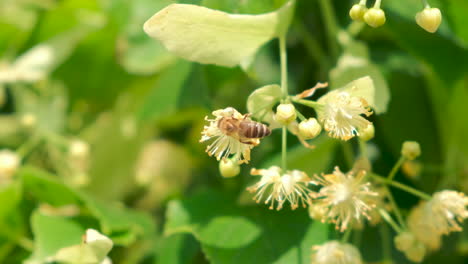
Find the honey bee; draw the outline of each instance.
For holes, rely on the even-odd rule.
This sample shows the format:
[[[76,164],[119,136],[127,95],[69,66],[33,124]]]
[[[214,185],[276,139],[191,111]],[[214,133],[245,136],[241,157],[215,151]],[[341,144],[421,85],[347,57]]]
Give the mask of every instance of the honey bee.
[[[242,143],[247,144],[251,144],[255,145],[258,144],[257,139],[260,139],[270,135],[271,131],[266,125],[258,122],[252,121],[247,115],[243,115],[245,116],[241,119],[233,117],[225,117],[221,118],[218,122],[218,127],[223,133],[227,135],[235,138]]]

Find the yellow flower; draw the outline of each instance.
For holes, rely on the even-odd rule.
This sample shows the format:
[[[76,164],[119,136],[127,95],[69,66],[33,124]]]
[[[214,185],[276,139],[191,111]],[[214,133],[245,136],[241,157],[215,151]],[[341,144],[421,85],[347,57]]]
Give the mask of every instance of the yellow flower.
[[[422,202],[410,212],[408,219],[408,225],[411,232],[415,235],[417,239],[425,244],[429,249],[438,249],[440,246],[441,236],[454,232],[462,231],[461,223],[468,217],[468,211],[466,208],[468,204],[468,198],[462,193],[449,190],[445,190],[434,194],[431,200],[426,202]]]
[[[211,123],[203,128],[201,142],[204,142],[214,138],[216,139],[207,147],[206,151],[210,156],[214,155],[219,160],[228,158],[230,155],[234,155],[234,159],[239,161],[240,163],[244,162],[247,163],[250,159],[250,150],[260,143],[259,139],[243,139],[239,137],[238,129],[235,124],[241,120],[250,121],[252,120],[246,115],[242,115],[235,109],[231,107],[227,108],[218,110],[211,112],[216,117],[213,119],[204,118]]]
[[[314,252],[312,256],[312,264],[363,264],[362,259],[360,254],[357,248],[351,244],[345,243],[341,243],[337,241],[329,241],[322,245],[313,247]]]
[[[0,182],[6,183],[10,181],[12,177],[16,172],[20,164],[20,158],[16,153],[6,149],[0,151]]]
[[[332,174],[317,176],[317,183],[323,186],[317,194],[315,204],[326,209],[326,220],[336,224],[336,228],[343,231],[354,222],[359,224],[364,217],[370,220],[369,212],[376,207],[378,193],[371,191],[369,182],[364,182],[365,171],[361,171],[355,177],[352,171],[346,175],[340,171],[337,166]]]
[[[324,106],[319,108],[317,112],[319,121],[324,124],[324,129],[328,132],[329,136],[346,140],[358,135],[372,124],[362,116],[370,116],[372,113],[367,102],[364,98],[358,96],[354,96],[351,91],[345,90],[336,90],[331,92],[330,92],[317,101]]]
[[[286,171],[286,173],[282,174],[282,170],[277,166],[273,166],[268,169],[251,169],[251,175],[258,175],[262,176],[259,182],[246,189],[250,192],[255,193],[254,199],[259,203],[264,200],[264,204],[270,204],[269,209],[274,209],[276,205],[277,210],[282,209],[284,202],[288,201],[291,205],[292,211],[301,205],[304,207],[311,204],[312,201],[311,196],[312,191],[306,186],[313,182],[304,172],[296,170]]]

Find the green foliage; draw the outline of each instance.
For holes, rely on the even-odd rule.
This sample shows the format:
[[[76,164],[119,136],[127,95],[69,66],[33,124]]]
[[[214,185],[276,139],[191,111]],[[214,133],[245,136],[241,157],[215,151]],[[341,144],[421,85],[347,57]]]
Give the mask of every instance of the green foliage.
[[[311,244],[319,244],[327,239],[327,230],[322,224],[311,221],[303,210],[296,212],[283,211],[279,212],[266,211],[257,207],[241,207],[236,205],[233,199],[212,191],[206,191],[186,200],[180,201],[173,201],[169,204],[165,229],[165,235],[173,235],[179,233],[192,233],[201,244],[203,250],[210,261],[216,263],[310,263],[309,249]],[[253,254],[257,257],[252,258]]]
[[[302,170],[310,176],[330,173],[335,165],[343,169],[368,165],[367,154],[374,173],[386,174],[399,158],[402,141],[411,140],[419,142],[423,154],[412,165],[421,166],[420,174],[411,176],[408,167],[396,173],[395,179],[427,193],[449,188],[467,192],[468,124],[467,108],[468,58],[467,2],[457,0],[433,0],[429,3],[442,11],[443,21],[438,31],[430,35],[415,23],[415,14],[424,8],[420,0],[383,0],[381,8],[386,13],[386,24],[374,30],[361,23],[351,21],[347,12],[358,1],[224,0],[1,0],[0,8],[0,150],[11,149],[19,155],[20,163],[12,175],[0,170],[0,263],[43,264],[52,261],[98,263],[108,256],[116,263],[256,263],[311,263],[312,247],[343,235],[330,231],[329,226],[312,220],[304,209],[290,210],[287,201],[282,211],[271,211],[262,203],[255,205],[245,188],[260,178],[249,175],[251,168],[263,169],[283,163],[281,140],[287,139],[287,170]],[[319,88],[310,99],[322,104],[335,89],[350,91],[368,101],[374,113],[369,118],[375,127],[375,138],[365,143],[353,138],[346,142],[330,138],[324,130],[318,137],[306,142],[314,148],[307,148],[292,134],[282,139],[280,125],[274,120],[274,108],[282,102],[294,100],[284,97],[281,88],[281,63],[277,39],[286,38],[289,95],[297,94],[320,82],[329,82],[329,90]],[[217,162],[206,155],[204,145],[199,143],[201,130],[208,123],[202,119],[214,110],[230,106],[250,115],[253,120],[269,125],[273,133],[252,150],[250,164],[243,164],[237,177],[225,179],[220,176]],[[358,246],[365,261],[375,263],[387,260],[407,264],[399,253],[380,248],[392,244],[393,234],[379,236],[365,225],[364,231],[354,230],[348,240]],[[424,263],[465,263],[467,240],[466,224],[462,235],[444,237],[444,248],[425,257]],[[95,229],[111,240],[115,247],[85,244],[82,239],[87,229]],[[416,197],[391,189],[404,217],[418,201]],[[316,110],[297,104],[298,120],[316,117]],[[77,140],[85,142],[88,149],[72,153],[72,143]],[[147,146],[155,143],[156,148],[150,153],[145,151]],[[148,173],[143,182],[138,177],[140,171]],[[287,130],[294,133],[294,121]]]

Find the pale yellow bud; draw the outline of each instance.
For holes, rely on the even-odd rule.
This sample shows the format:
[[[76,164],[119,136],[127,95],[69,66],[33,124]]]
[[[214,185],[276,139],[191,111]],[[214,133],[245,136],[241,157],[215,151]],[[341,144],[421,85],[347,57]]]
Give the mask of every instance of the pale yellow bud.
[[[419,156],[420,156],[421,152],[420,146],[418,142],[412,141],[405,141],[403,144],[402,148],[401,153],[402,156],[409,160],[413,160]]]
[[[404,252],[405,251],[412,247],[416,240],[415,236],[412,233],[408,232],[402,232],[394,238],[394,243],[396,248],[399,250]]]
[[[16,172],[20,164],[20,158],[16,153],[6,149],[0,151],[0,182],[8,182]]]
[[[426,254],[426,249],[424,245],[421,242],[417,241],[416,242],[413,247],[406,251],[406,254],[405,254],[408,259],[414,262],[419,263],[423,260]]]
[[[226,160],[221,160],[219,164],[219,170],[222,176],[226,178],[229,178],[237,176],[240,172],[240,167],[237,162],[235,162],[229,159],[224,159]]]
[[[31,113],[27,113],[23,115],[22,114],[20,121],[21,125],[25,127],[26,128],[31,128],[35,126],[37,122],[37,119],[35,115]]]
[[[310,118],[307,120],[305,120],[299,123],[298,130],[299,128],[299,134],[302,138],[307,139],[311,139],[317,137],[320,133],[322,129],[321,125],[318,122],[316,118]]]
[[[421,163],[416,161],[405,161],[402,166],[401,168],[403,173],[409,178],[414,180],[418,179],[422,171],[423,167]]]
[[[85,158],[88,156],[89,152],[89,146],[86,142],[79,140],[75,140],[71,142],[69,148],[69,155],[73,158]]]
[[[375,129],[373,124],[371,122],[364,130],[360,131],[359,136],[360,139],[364,141],[368,141],[374,138],[375,133]]]
[[[363,21],[363,18],[368,9],[364,4],[356,4],[350,9],[349,14],[352,19],[356,21]]]
[[[428,7],[423,10],[422,11],[417,13],[415,17],[416,21],[417,24],[425,30],[431,33],[435,33],[439,27],[442,21],[442,17],[441,12],[438,8],[430,8]]]
[[[364,15],[364,21],[370,26],[376,28],[381,26],[386,23],[386,19],[384,11],[382,9],[373,7],[374,8],[370,8]]]
[[[295,120],[297,116],[296,111],[296,110],[293,104],[287,103],[289,104],[282,104],[278,105],[275,117],[277,121],[281,123],[286,125]]]
[[[408,259],[414,262],[421,262],[424,258],[426,254],[426,249],[424,245],[424,244],[417,240],[415,236],[412,233],[408,232],[403,232],[398,235],[394,238],[395,247],[402,252],[403,252]]]

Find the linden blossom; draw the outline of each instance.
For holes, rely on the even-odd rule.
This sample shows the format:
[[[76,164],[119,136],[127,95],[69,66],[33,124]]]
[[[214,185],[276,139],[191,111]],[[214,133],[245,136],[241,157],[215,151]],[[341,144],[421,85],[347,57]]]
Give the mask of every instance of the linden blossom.
[[[309,185],[313,181],[303,172],[298,170],[286,171],[283,175],[281,170],[278,166],[273,166],[268,169],[251,169],[251,175],[258,175],[262,176],[259,182],[247,189],[249,192],[256,193],[253,199],[258,203],[262,201],[265,193],[266,197],[263,203],[270,204],[269,209],[274,209],[276,202],[276,210],[282,210],[284,202],[289,201],[293,210],[297,208],[301,205],[305,207],[312,204],[311,194],[314,192],[307,188],[308,183]]]
[[[260,138],[270,135],[271,132],[266,125],[251,120],[248,114],[244,115],[240,114],[237,110],[231,107],[218,110],[212,112],[216,119],[212,119],[204,118],[211,123],[203,128],[201,142],[207,141],[213,138],[217,138],[207,147],[206,151],[210,156],[214,155],[218,161],[222,159],[225,160],[232,154],[234,155],[234,159],[241,163],[247,163],[250,159],[250,150],[260,143]]]
[[[351,244],[338,242],[339,241],[330,241],[326,243],[318,246],[313,247],[314,252],[312,256],[312,263],[317,264],[361,264],[363,263],[361,255],[356,247]]]
[[[468,198],[462,193],[454,191],[446,190],[434,194],[431,200],[422,202],[412,210],[408,218],[408,225],[411,232],[415,235],[417,239],[423,243],[429,248],[434,250],[440,248],[441,240],[441,235],[446,235],[452,232],[458,232],[462,231],[461,223],[468,217],[468,211],[466,208],[468,205]]]
[[[342,232],[354,221],[360,223],[363,217],[370,219],[369,213],[376,207],[378,193],[371,190],[369,182],[364,182],[365,173],[363,172],[354,176],[351,172],[346,175],[340,171],[338,167],[335,167],[335,171],[331,174],[319,176],[315,176],[318,184],[323,186],[319,192],[315,196],[315,202],[316,206],[322,207],[325,213],[322,221],[328,221],[336,224],[336,228]]]
[[[367,101],[363,98],[358,96],[354,96],[351,92],[337,90],[328,93],[317,101],[321,104],[325,106],[323,107],[317,108],[318,119],[323,124],[325,129],[331,137],[347,140],[355,136],[360,134],[360,132],[366,129],[371,123],[361,115],[369,116],[373,113],[369,108]]]

